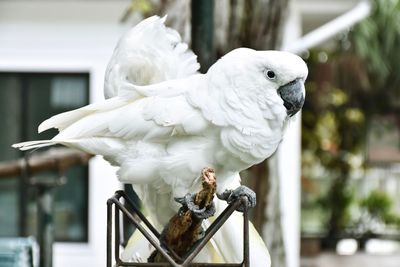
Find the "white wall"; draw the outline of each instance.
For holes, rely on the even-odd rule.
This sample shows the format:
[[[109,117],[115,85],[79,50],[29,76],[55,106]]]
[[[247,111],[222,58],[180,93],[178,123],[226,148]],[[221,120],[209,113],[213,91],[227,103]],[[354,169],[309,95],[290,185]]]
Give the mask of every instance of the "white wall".
[[[6,1],[2,0],[0,4],[0,71],[33,72],[90,72],[90,101],[94,102],[103,99],[102,91],[105,68],[118,39],[129,25],[122,25],[117,22],[130,1]],[[89,243],[56,243],[54,247],[54,266],[58,267],[83,266],[105,266],[106,260],[106,201],[120,186],[115,176],[114,170],[102,158],[96,157],[89,164],[90,175],[89,180]]]

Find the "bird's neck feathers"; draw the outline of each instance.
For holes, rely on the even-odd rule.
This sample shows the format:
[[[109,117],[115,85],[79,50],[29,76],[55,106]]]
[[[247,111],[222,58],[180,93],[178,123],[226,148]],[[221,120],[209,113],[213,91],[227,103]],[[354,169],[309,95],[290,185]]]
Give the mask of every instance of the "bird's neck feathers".
[[[214,64],[207,73],[202,78],[202,83],[195,90],[191,90],[188,95],[188,100],[195,106],[202,110],[205,117],[216,125],[223,126],[245,125],[250,128],[258,128],[270,123],[277,123],[282,127],[283,122],[287,116],[282,100],[274,89],[270,89],[262,88],[262,84],[258,83],[256,78],[252,79],[249,72],[250,78],[245,80],[239,68],[232,68],[225,71],[225,65]]]
[[[187,92],[187,98],[190,104],[199,109],[207,120],[215,125],[220,126],[222,144],[232,155],[250,166],[270,156],[276,149],[281,139],[287,115],[281,99],[277,94],[272,94],[273,90],[267,89],[263,94],[259,93],[254,93],[254,89],[248,86],[257,86],[257,84],[246,84],[246,82],[240,79],[235,79],[235,75],[230,74],[229,76],[220,69],[218,71],[214,68],[212,72],[208,72],[202,79],[200,86]]]

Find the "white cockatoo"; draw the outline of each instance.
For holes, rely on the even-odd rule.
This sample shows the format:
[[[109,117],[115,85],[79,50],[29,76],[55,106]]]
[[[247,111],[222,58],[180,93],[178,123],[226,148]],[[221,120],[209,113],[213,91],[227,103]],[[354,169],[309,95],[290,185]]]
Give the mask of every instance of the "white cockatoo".
[[[51,117],[39,126],[39,132],[55,127],[60,131],[52,140],[32,141],[13,145],[22,150],[60,144],[102,156],[113,165],[119,167],[117,174],[120,182],[132,184],[142,201],[151,219],[160,230],[178,210],[180,206],[175,200],[200,189],[199,175],[204,167],[213,167],[217,177],[217,190],[221,193],[228,189],[233,195],[242,194],[240,190],[231,190],[240,186],[239,172],[270,157],[276,150],[282,139],[286,125],[291,118],[303,105],[305,96],[304,83],[308,72],[306,64],[300,57],[286,52],[272,51],[257,51],[245,48],[235,49],[220,59],[204,74],[197,73],[199,66],[194,55],[181,40],[177,32],[164,26],[164,19],[154,16],[143,21],[123,36],[114,52],[106,72],[105,91],[106,100]],[[202,262],[207,261],[238,262],[242,260],[242,217],[236,211],[212,240],[211,244],[195,260]],[[250,266],[270,266],[269,252],[252,225],[250,231]],[[146,259],[145,246],[135,237],[127,246],[123,258]],[[217,213],[226,207],[226,203],[216,198]]]

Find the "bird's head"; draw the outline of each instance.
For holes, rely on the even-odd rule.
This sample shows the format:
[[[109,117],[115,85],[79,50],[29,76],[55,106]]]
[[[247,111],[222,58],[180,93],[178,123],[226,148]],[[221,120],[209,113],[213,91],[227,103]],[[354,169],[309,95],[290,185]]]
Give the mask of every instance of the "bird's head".
[[[281,110],[285,110],[288,116],[292,116],[298,112],[303,106],[305,98],[305,92],[304,83],[308,73],[307,67],[304,61],[298,56],[288,52],[276,51],[258,51],[246,48],[240,48],[232,51],[219,60],[210,70],[215,72],[216,76],[223,75],[230,80],[233,89],[237,95],[243,99],[252,99],[261,105],[279,104]]]

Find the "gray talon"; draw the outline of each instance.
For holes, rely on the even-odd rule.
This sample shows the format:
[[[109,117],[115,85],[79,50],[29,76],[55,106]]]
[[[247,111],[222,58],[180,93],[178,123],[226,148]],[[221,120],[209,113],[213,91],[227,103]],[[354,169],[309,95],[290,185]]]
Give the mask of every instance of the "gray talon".
[[[231,196],[233,191],[231,190],[226,190],[222,193],[221,194],[217,193],[217,197],[222,200],[226,200],[230,199]]]
[[[204,211],[201,213],[194,213],[195,217],[201,220],[206,219],[214,215],[216,211],[215,206],[213,201],[207,208],[204,208]]]
[[[193,215],[200,220],[209,218],[215,214],[215,208],[214,203],[213,203],[207,207],[199,208],[199,206],[194,203],[195,194],[191,194],[189,193],[184,196],[185,197],[175,198],[175,201],[181,204],[182,206],[179,211],[179,215],[188,210],[192,211]]]
[[[237,209],[237,211],[244,212],[245,209],[249,209],[255,207],[256,203],[256,195],[254,191],[253,191],[249,188],[245,186],[239,186],[239,187],[233,190],[226,190],[221,194],[217,194],[217,197],[222,200],[225,200],[229,204],[235,201],[241,197],[244,196],[248,198],[247,207],[241,204]]]

